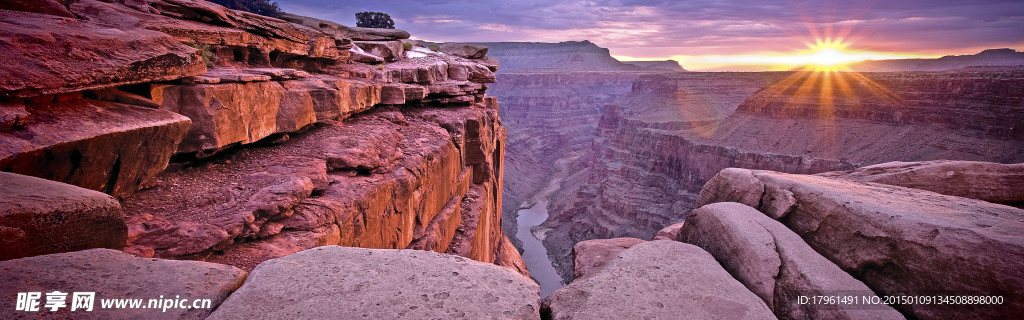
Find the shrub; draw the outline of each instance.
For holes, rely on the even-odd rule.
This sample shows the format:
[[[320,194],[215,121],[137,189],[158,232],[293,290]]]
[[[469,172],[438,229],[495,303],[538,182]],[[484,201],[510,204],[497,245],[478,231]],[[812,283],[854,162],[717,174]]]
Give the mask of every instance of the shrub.
[[[412,49],[413,47],[413,43],[409,42],[404,42],[403,45],[405,51],[408,51]]]
[[[433,51],[440,51],[440,50],[439,46],[435,44],[430,44],[428,48]]]
[[[208,45],[200,43],[188,42],[184,42],[183,44],[187,45],[196,49],[198,49],[200,55],[206,64],[207,68],[212,68],[213,64],[214,54],[212,50]]]
[[[355,14],[357,21],[357,27],[372,28],[381,28],[394,29],[394,22],[388,14],[380,12],[360,12]]]
[[[260,15],[277,18],[280,18],[284,13],[280,8],[277,3],[269,0],[208,0],[211,2],[221,5],[230,9],[245,11]]]

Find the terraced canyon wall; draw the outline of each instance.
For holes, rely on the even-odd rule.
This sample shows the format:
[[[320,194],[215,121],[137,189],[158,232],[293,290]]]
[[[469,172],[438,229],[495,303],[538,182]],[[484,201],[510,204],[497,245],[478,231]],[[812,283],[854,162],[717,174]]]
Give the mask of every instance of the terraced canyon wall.
[[[497,82],[490,86],[489,93],[501,102],[499,113],[506,129],[506,162],[503,195],[503,227],[506,234],[513,235],[517,232],[516,215],[521,205],[541,189],[554,172],[556,159],[588,150],[596,134],[596,124],[601,115],[603,105],[627,93],[640,73],[614,72],[589,72],[579,73],[557,72],[514,72],[498,71]]]
[[[487,84],[495,81],[496,62],[470,46],[446,54],[404,43],[410,35],[402,30],[353,28],[311,18],[286,14],[285,21],[227,9],[204,1],[74,1],[61,3],[47,0],[52,6],[27,6],[35,12],[0,10],[0,44],[8,49],[1,71],[0,171],[5,171],[5,197],[0,222],[5,239],[25,246],[3,246],[3,259],[103,247],[121,250],[140,256],[220,262],[248,270],[263,261],[322,245],[428,250],[458,255],[527,272],[518,253],[501,229],[505,136],[496,99],[485,94]],[[78,198],[46,193],[32,195],[24,192],[73,189]],[[96,230],[64,224],[94,225]]]
[[[607,107],[598,126],[597,137],[582,168],[567,179],[549,207],[551,217],[542,227],[547,228],[544,242],[563,277],[571,277],[570,251],[573,244],[586,239],[622,237],[650,238],[656,230],[685,218],[705,182],[724,168],[737,167],[807,174],[848,169],[890,161],[915,161],[945,159],[1012,163],[1024,161],[1024,140],[1021,136],[1023,75],[1020,71],[990,72],[841,74],[807,73],[708,74],[692,73],[641,77],[635,84],[631,93]]]

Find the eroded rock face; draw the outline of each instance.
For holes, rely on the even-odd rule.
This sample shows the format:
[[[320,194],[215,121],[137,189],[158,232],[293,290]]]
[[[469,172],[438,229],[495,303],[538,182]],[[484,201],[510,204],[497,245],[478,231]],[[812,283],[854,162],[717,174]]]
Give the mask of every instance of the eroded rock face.
[[[5,49],[5,54],[0,59],[0,78],[5,79],[0,86],[0,95],[23,97],[58,94],[126,84],[170,80],[206,73],[206,67],[196,49],[188,47],[163,33],[141,29],[119,30],[90,21],[33,13],[0,10],[0,43]]]
[[[124,215],[118,202],[108,195],[62,183],[6,172],[0,172],[0,223],[0,260],[96,248],[122,249],[127,236]]]
[[[730,189],[729,185],[712,185],[717,179],[712,179],[699,196],[709,203],[741,200],[731,195],[763,193],[759,203],[745,203],[763,212],[778,209],[780,220],[819,253],[881,295],[974,295],[983,296],[1000,295],[1006,298],[1006,303],[1000,306],[956,305],[896,305],[896,309],[910,316],[920,318],[938,318],[955,317],[972,318],[1011,317],[1024,303],[1019,297],[1024,293],[1024,265],[1024,242],[1018,235],[1024,232],[1024,210],[978,200],[944,195],[922,190],[877,184],[866,184],[831,178],[737,169],[720,174],[740,174],[754,177],[760,183],[747,190],[721,191]],[[793,200],[770,196],[768,189],[782,190],[791,193]]]
[[[233,294],[211,315],[210,319],[263,318],[347,318],[351,317],[432,319],[437,318],[470,318],[539,319],[539,286],[512,270],[455,256],[416,250],[383,250],[330,246],[323,246],[264,262],[254,270],[240,289]]]
[[[7,171],[59,181],[121,197],[130,194],[165,168],[170,158],[191,123],[189,119],[174,113],[117,103],[85,99],[51,102],[26,108],[30,118],[27,124],[5,132],[0,132],[0,171]]]
[[[901,315],[889,306],[853,306],[839,305],[825,306],[800,303],[799,296],[823,296],[845,294],[854,294],[859,297],[876,297],[869,288],[817,253],[796,234],[784,225],[745,205],[733,202],[720,202],[704,206],[690,212],[677,240],[699,246],[716,258],[728,272],[763,300],[779,318],[794,319],[904,319]]]
[[[646,241],[634,238],[616,238],[612,239],[598,239],[582,241],[573,246],[573,281],[581,279],[598,272],[609,262],[617,256],[623,251],[638,244],[645,243]]]
[[[508,241],[501,231],[500,198],[504,134],[492,103],[458,106],[410,108],[379,108],[339,123],[333,122],[274,147],[247,149],[212,164],[160,175],[158,184],[123,201],[134,231],[130,239],[134,252],[152,252],[156,257],[200,259],[230,264],[249,270],[262,261],[320,245],[335,244],[375,248],[416,249],[446,252],[490,263],[499,263],[512,267],[522,263],[503,244]]]
[[[0,289],[0,301],[5,307],[0,314],[9,319],[37,316],[84,319],[113,319],[136,318],[159,319],[204,319],[241,285],[247,272],[230,266],[204,262],[167,260],[140,258],[119,251],[107,249],[92,249],[83,251],[45,255],[0,262],[0,279],[4,284]],[[149,299],[173,299],[177,296],[189,299],[210,299],[209,308],[169,308],[165,310],[140,308],[106,309],[101,307],[100,299],[144,299],[142,306],[146,307]],[[35,313],[15,310],[14,305],[18,292],[50,292],[57,291],[68,293],[66,306],[54,312],[44,308]],[[88,311],[82,310],[70,311],[73,292],[95,292],[92,310]],[[46,301],[44,296],[39,307]]]
[[[972,161],[956,161],[939,160],[920,162],[891,162],[858,168],[852,171],[823,173],[819,175],[854,181],[879,183],[931,191],[943,194],[1005,204],[1024,204],[1024,164],[1006,164]]]
[[[673,241],[653,241],[637,245],[621,253],[601,271],[579,281],[575,281],[553,293],[542,301],[542,311],[553,319],[641,318],[690,319],[775,319],[771,311],[760,299],[727,273],[710,254],[695,246]]]

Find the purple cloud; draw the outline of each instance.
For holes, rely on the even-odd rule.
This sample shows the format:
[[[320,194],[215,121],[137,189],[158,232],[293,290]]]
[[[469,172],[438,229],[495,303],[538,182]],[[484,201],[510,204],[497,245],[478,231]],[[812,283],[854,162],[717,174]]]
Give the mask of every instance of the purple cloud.
[[[547,41],[590,40],[601,46],[610,48],[613,54],[641,58],[661,58],[678,55],[691,56],[791,50],[804,47],[801,40],[813,40],[813,36],[840,35],[857,40],[853,46],[867,50],[935,54],[965,54],[996,47],[1022,48],[1024,43],[1024,2],[1017,0],[963,0],[861,1],[765,0],[731,1],[704,0],[674,1],[663,0],[515,1],[402,0],[389,1],[276,0],[286,11],[354,25],[354,12],[380,11],[389,13],[396,22],[396,27],[407,30],[419,38],[437,41]]]

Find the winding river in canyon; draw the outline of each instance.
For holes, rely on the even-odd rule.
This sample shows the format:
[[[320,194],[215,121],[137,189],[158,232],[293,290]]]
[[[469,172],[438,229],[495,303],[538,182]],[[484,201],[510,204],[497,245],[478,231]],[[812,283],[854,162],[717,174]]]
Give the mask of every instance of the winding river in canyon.
[[[547,250],[531,230],[533,226],[541,225],[548,217],[548,209],[549,195],[560,187],[562,180],[568,175],[567,164],[572,158],[564,158],[556,161],[555,165],[557,170],[546,187],[529,200],[533,205],[519,210],[517,220],[518,230],[516,236],[523,244],[524,251],[522,255],[532,278],[537,281],[541,289],[541,297],[545,297],[552,292],[564,286],[561,277],[553,266],[548,254]]]

